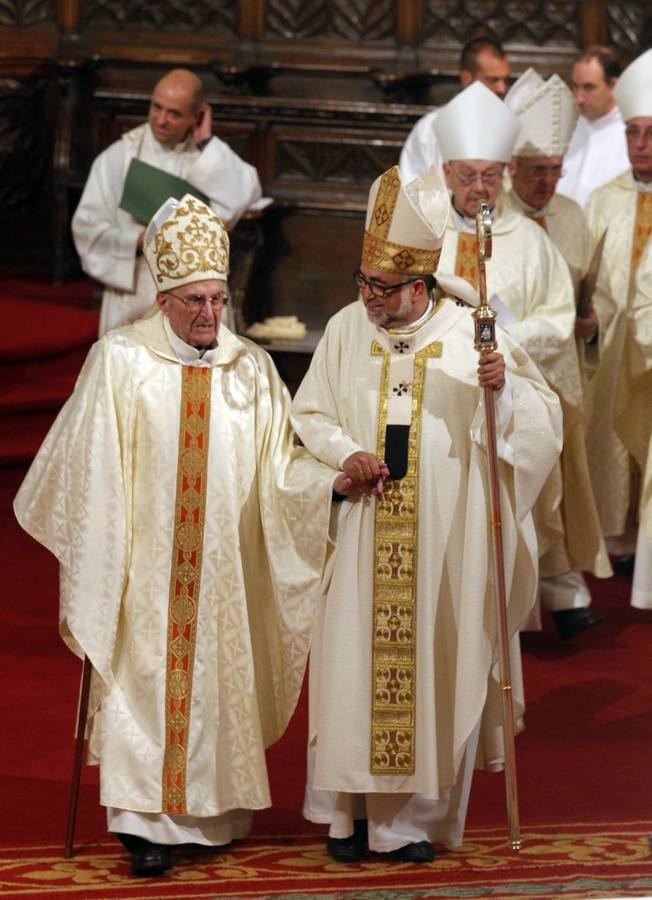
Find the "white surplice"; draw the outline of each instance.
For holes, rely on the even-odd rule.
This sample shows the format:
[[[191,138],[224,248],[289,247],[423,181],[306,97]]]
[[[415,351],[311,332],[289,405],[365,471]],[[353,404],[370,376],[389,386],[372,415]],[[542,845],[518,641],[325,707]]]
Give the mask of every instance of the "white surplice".
[[[134,158],[188,181],[208,197],[212,208],[222,219],[227,228],[231,228],[250,205],[262,195],[257,170],[244,161],[225,143],[214,136],[200,153],[190,136],[172,148],[165,147],[155,139],[147,123],[127,132],[97,157],[93,163],[81,198],[72,220],[72,232],[84,271],[104,286],[99,334],[103,334],[112,329],[136,320],[150,309],[155,299],[155,288],[143,255],[137,255],[137,241],[145,226],[119,206],[129,165]]]
[[[61,578],[60,631],[74,653],[90,657],[94,670],[90,717],[90,759],[100,763],[102,805],[149,814],[170,812],[163,805],[162,774],[175,760],[167,729],[181,727],[169,718],[166,704],[180,672],[169,663],[169,652],[188,656],[191,685],[185,746],[185,809],[174,811],[185,818],[211,819],[233,811],[236,825],[242,811],[270,805],[264,748],[282,735],[299,696],[326,550],[333,471],[296,446],[289,424],[289,396],[266,352],[222,327],[217,348],[182,365],[171,343],[167,321],[161,313],[108,334],[93,346],[73,393],[50,430],[17,495],[14,508],[20,524],[59,559]],[[182,388],[191,372],[202,369],[201,383],[210,385],[210,407],[201,441],[208,441],[204,516],[196,530],[176,527],[179,504],[196,509],[194,495],[181,492],[180,471],[192,472],[197,452],[184,440],[181,466]],[[194,615],[194,645],[189,648],[172,641],[171,622],[185,621]],[[196,576],[177,558],[191,538],[201,551],[201,576]],[[186,420],[184,435],[200,433],[199,412]],[[180,603],[192,577],[199,586],[193,601]],[[184,410],[193,396],[183,393]]]
[[[404,552],[414,553],[416,594],[415,771],[409,774],[371,774],[372,666],[376,498],[368,497],[342,502],[336,515],[337,547],[327,566],[310,667],[310,740],[315,749],[314,789],[341,793],[414,794],[435,802],[457,783],[468,740],[482,722],[477,763],[498,768],[504,755],[496,661],[496,618],[482,391],[477,384],[477,356],[470,308],[445,298],[420,327],[388,331],[370,324],[361,301],[347,306],[331,319],[293,403],[293,424],[308,449],[321,460],[335,466],[356,450],[376,452],[378,423],[384,403],[391,409],[405,389],[412,390],[408,371],[421,353],[425,358],[422,404],[418,412],[416,545]],[[516,719],[520,721],[524,705],[517,629],[534,602],[537,579],[537,550],[530,510],[561,448],[561,418],[558,400],[524,352],[499,330],[499,340],[507,361],[508,379],[497,408],[509,630]],[[389,371],[385,396],[382,372]]]
[[[564,157],[564,174],[557,184],[557,192],[575,200],[581,207],[585,206],[592,191],[605,184],[627,169],[630,165],[625,136],[625,126],[618,107],[614,106],[606,115],[594,120],[590,120],[583,116],[579,116],[567,151]]]

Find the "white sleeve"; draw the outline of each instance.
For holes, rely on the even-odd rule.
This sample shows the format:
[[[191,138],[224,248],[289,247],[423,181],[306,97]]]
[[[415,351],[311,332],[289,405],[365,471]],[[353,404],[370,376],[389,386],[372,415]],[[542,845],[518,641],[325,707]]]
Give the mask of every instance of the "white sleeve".
[[[72,220],[72,231],[75,245],[85,272],[103,284],[121,291],[135,291],[137,243],[144,226],[126,215],[120,216],[119,206],[124,186],[125,155],[123,141],[117,141],[96,158],[92,166],[81,198]]]

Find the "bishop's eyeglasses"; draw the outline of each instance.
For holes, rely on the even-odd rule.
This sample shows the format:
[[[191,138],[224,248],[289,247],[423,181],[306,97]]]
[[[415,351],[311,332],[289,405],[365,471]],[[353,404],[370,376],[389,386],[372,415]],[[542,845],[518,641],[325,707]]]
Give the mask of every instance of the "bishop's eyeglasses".
[[[407,285],[412,283],[418,279],[413,278],[397,284],[388,285],[383,283],[367,279],[359,269],[352,276],[357,286],[362,289],[368,288],[374,296],[380,299],[385,299],[393,293]]]
[[[221,310],[227,304],[230,299],[229,293],[225,291],[220,291],[210,296],[199,294],[191,294],[185,297],[179,295],[172,291],[165,292],[179,300],[192,312],[199,312],[204,306],[207,301],[213,311]]]

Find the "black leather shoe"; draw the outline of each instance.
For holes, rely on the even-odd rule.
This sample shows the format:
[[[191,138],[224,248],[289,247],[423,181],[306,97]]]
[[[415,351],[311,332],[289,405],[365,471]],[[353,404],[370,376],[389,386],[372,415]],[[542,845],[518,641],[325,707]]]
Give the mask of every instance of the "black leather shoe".
[[[390,852],[381,854],[385,858],[407,862],[422,863],[432,862],[436,856],[436,852],[432,844],[427,841],[419,841],[421,842],[410,843],[402,847]]]
[[[635,562],[635,554],[628,554],[611,560],[612,567],[615,574],[623,575],[631,577],[633,574]]]
[[[587,629],[603,621],[604,617],[598,612],[585,607],[575,608],[553,612],[552,615],[555,620],[560,638],[563,639],[568,639],[578,635]]]
[[[146,847],[131,851],[131,869],[133,875],[141,877],[155,877],[164,875],[166,871],[171,867],[170,852],[170,848],[167,846],[150,843],[149,847]]]
[[[344,838],[337,838],[327,837],[326,844],[327,850],[330,856],[337,861],[347,863],[356,863],[361,861],[367,852],[367,820],[356,820],[354,823],[354,832],[351,836]]]

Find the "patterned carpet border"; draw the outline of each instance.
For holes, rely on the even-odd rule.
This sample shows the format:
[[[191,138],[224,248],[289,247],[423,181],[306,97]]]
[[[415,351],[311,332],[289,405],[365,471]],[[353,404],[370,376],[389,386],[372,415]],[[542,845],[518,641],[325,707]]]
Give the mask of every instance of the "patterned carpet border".
[[[180,851],[174,858],[174,867],[166,878],[141,880],[131,877],[127,856],[113,840],[79,846],[73,860],[63,860],[60,846],[50,844],[5,848],[0,859],[0,896],[50,898],[122,898],[156,898],[162,900],[202,898],[249,898],[345,900],[426,900],[432,898],[495,898],[499,900],[523,900],[527,898],[603,898],[652,896],[652,856],[647,838],[652,829],[652,822],[635,822],[616,825],[579,823],[542,827],[523,832],[523,849],[517,853],[509,849],[504,828],[474,829],[461,850],[440,855],[431,865],[416,865],[371,858],[356,866],[344,866],[327,858],[323,841],[311,836],[250,838],[222,853],[190,855]]]

